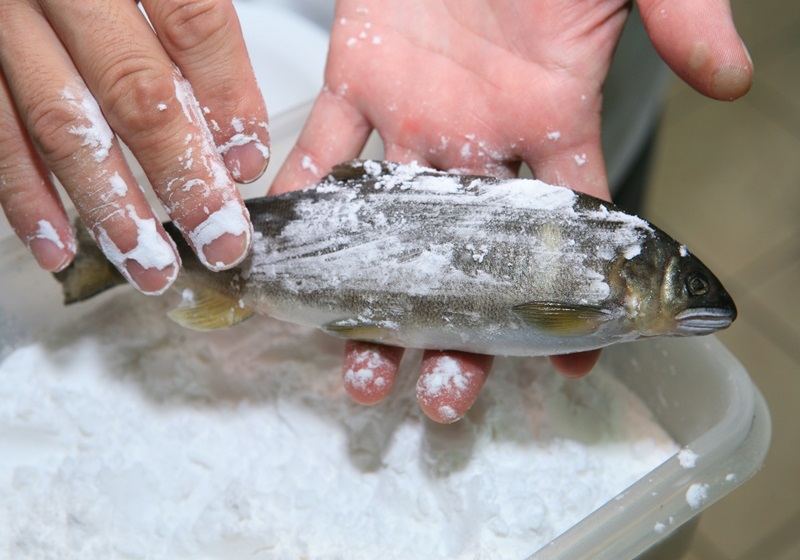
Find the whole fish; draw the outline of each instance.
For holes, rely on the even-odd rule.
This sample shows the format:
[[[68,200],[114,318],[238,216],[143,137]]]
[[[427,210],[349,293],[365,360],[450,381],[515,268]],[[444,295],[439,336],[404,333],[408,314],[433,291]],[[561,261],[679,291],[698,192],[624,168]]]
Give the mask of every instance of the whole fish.
[[[339,165],[315,187],[246,202],[255,230],[250,256],[234,269],[213,274],[202,266],[175,228],[166,224],[180,251],[184,266],[175,285],[184,294],[183,303],[168,315],[186,327],[204,330],[228,327],[256,313],[319,328],[336,336],[405,347],[458,350],[497,355],[534,356],[584,351],[642,337],[708,334],[729,326],[736,316],[736,306],[717,278],[682,245],[641,218],[628,214],[607,202],[574,191],[535,180],[454,175],[419,166],[371,161],[355,161]],[[73,266],[55,275],[62,282],[66,303],[78,301],[124,281],[86,236]]]

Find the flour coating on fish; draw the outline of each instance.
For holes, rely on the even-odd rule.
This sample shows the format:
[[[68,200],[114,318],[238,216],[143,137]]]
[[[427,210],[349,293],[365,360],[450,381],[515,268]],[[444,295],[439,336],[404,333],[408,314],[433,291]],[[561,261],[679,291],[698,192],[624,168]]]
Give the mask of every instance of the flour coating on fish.
[[[253,248],[247,259],[231,270],[211,274],[192,255],[190,247],[175,236],[185,267],[175,287],[190,288],[196,296],[171,313],[170,317],[191,328],[212,329],[234,325],[256,312],[292,322],[314,326],[341,337],[407,347],[454,350],[501,355],[540,355],[568,353],[593,349],[646,336],[707,334],[728,326],[737,314],[732,300],[715,276],[679,243],[641,218],[626,213],[612,204],[565,188],[533,180],[454,175],[418,166],[371,161],[341,164],[314,188],[246,201],[254,225]],[[66,301],[76,301],[106,288],[84,289],[80,277],[68,285],[64,274]]]
[[[583,211],[575,207],[579,197],[573,191],[536,181],[514,180],[501,183],[492,179],[465,179],[415,166],[395,166],[390,174],[376,174],[377,161],[364,163],[366,175],[376,180],[356,186],[347,181],[332,180],[314,189],[318,196],[299,199],[294,207],[295,219],[285,224],[278,237],[261,238],[249,274],[282,281],[286,290],[323,290],[345,285],[348,289],[367,292],[375,290],[414,295],[439,295],[478,294],[497,288],[514,291],[523,274],[526,285],[531,283],[559,297],[567,291],[581,303],[598,304],[609,296],[610,289],[605,280],[604,263],[616,258],[619,245],[627,253],[639,246],[651,229],[643,220],[623,218],[621,212]],[[607,227],[587,230],[581,222],[587,218],[605,221]],[[587,244],[595,247],[593,256],[582,250]],[[380,274],[366,272],[368,267],[380,268]]]

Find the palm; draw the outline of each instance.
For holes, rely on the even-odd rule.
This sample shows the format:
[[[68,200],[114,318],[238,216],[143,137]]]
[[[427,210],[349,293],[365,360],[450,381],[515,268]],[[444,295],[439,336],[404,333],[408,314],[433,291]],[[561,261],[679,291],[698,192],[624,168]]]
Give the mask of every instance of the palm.
[[[408,0],[400,3],[383,0],[338,0],[326,73],[326,87],[317,99],[305,128],[273,184],[273,192],[283,192],[314,183],[336,163],[358,156],[373,128],[382,136],[389,161],[413,161],[444,169],[501,176],[516,174],[521,161],[527,163],[538,178],[605,198],[610,197],[600,142],[601,89],[630,4],[627,0]],[[731,23],[729,7],[723,2],[664,2],[660,0],[637,0],[646,26],[660,55],[692,86],[711,96],[731,99],[744,94],[753,69]],[[465,414],[484,384],[492,358],[459,352],[428,352],[424,356],[417,398],[428,416],[447,423]],[[390,389],[403,350],[350,341],[345,349],[344,386],[358,402],[378,403]],[[470,386],[445,390],[442,396],[432,399],[421,389],[445,359],[457,364]],[[553,357],[554,364],[564,375],[577,376],[587,373],[598,357],[596,352]],[[382,383],[371,388],[349,385],[347,373],[379,358],[375,373]],[[710,36],[694,24],[699,14],[719,24],[720,33]]]
[[[600,89],[627,12],[624,0],[599,0],[591,4],[554,0],[533,5],[526,0],[512,0],[497,8],[487,0],[465,2],[421,0],[412,4],[377,1],[340,2],[333,28],[326,82],[329,93],[347,102],[379,132],[386,146],[387,159],[422,162],[441,168],[497,175],[512,174],[520,161],[526,161],[541,178],[607,197],[608,193],[599,142]]]

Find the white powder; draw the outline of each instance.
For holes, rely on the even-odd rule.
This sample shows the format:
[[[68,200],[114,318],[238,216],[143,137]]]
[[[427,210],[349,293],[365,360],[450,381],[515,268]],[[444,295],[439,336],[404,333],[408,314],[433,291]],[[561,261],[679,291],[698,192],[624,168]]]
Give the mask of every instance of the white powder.
[[[115,172],[110,179],[111,192],[118,197],[124,197],[127,193],[127,185],[118,172]]]
[[[33,239],[44,239],[51,242],[59,249],[64,249],[65,246],[55,228],[49,221],[43,220],[38,220],[38,228],[35,234],[27,240],[29,242]]]
[[[521,280],[558,300],[561,288],[567,285],[582,303],[603,305],[611,290],[605,271],[620,254],[629,259],[638,258],[653,229],[644,220],[601,205],[581,205],[576,191],[530,179],[516,179],[499,182],[477,177],[462,185],[462,179],[430,170],[415,164],[383,166],[378,162],[366,161],[360,164],[367,175],[376,179],[366,192],[346,183],[330,180],[314,188],[318,194],[333,195],[297,200],[294,210],[301,219],[287,223],[278,239],[255,244],[249,274],[280,282],[288,290],[296,290],[301,276],[305,289],[329,289],[339,286],[361,291],[380,290],[413,295],[483,293],[492,286],[507,290],[511,284]],[[515,262],[509,247],[520,244],[520,254],[531,255],[529,273],[523,279],[510,267],[511,276],[498,274],[494,263]],[[502,222],[513,228],[510,218],[524,212],[531,223],[540,214],[543,221],[536,231],[513,233],[499,227]],[[416,217],[437,207],[454,210],[450,219],[439,217],[440,223],[434,230],[428,221]],[[367,262],[387,272],[381,278],[363,274]],[[609,227],[586,227],[586,220],[600,220]],[[470,269],[464,266],[464,256],[480,266]],[[443,244],[440,239],[454,240]]]
[[[470,374],[463,372],[458,362],[454,359],[446,356],[439,359],[434,370],[429,374],[419,380],[417,392],[421,396],[428,398],[433,398],[439,395],[444,391],[450,392],[454,390],[460,392],[467,388]]]
[[[19,558],[206,558],[522,558],[532,553],[678,451],[642,405],[608,373],[599,369],[582,381],[567,381],[555,374],[544,359],[498,359],[484,391],[465,419],[447,427],[425,420],[415,400],[413,386],[420,353],[407,355],[392,395],[383,404],[364,408],[348,400],[340,385],[341,342],[311,330],[258,317],[232,330],[211,334],[186,331],[162,318],[165,302],[126,291],[39,343],[17,349],[0,364],[0,488],[0,548]]]
[[[319,175],[319,171],[317,167],[312,159],[309,155],[303,155],[301,162],[301,169],[310,171],[313,175]]]
[[[353,362],[350,368],[344,372],[343,379],[345,384],[358,390],[363,391],[374,388],[380,389],[385,386],[388,382],[380,373],[392,367],[392,363],[381,354],[370,348],[366,348],[361,351],[353,358]]]
[[[689,506],[693,509],[699,509],[708,498],[708,484],[695,483],[690,486],[686,493],[686,500]]]
[[[677,456],[680,464],[683,468],[688,469],[695,468],[698,457],[693,451],[687,448],[684,448],[679,452]]]
[[[252,232],[248,221],[242,210],[241,205],[235,200],[229,200],[218,210],[212,213],[200,224],[188,234],[202,262],[213,269],[223,268],[223,263],[210,263],[203,251],[206,246],[225,234],[230,234],[235,236],[244,235],[250,236]]]
[[[126,208],[129,219],[133,220],[137,228],[137,242],[131,250],[124,252],[115,244],[102,226],[97,226],[95,234],[97,241],[103,252],[111,263],[115,265],[126,278],[130,280],[130,276],[125,266],[128,260],[137,261],[144,269],[151,269],[164,270],[169,267],[174,267],[173,276],[160,293],[167,289],[177,275],[178,271],[178,264],[175,247],[171,239],[167,241],[157,231],[155,218],[144,219],[139,217],[133,205],[128,205]]]
[[[102,162],[108,157],[114,138],[114,134],[107,123],[97,102],[86,86],[82,84],[80,88],[65,88],[62,92],[62,100],[66,101],[79,111],[85,123],[79,126],[73,126],[68,129],[69,133],[82,138],[82,145],[91,149],[95,161]]]
[[[255,133],[249,134],[244,134],[239,131],[230,138],[228,142],[222,144],[217,147],[217,151],[220,155],[224,155],[233,147],[251,144],[258,150],[265,159],[269,157],[270,153],[269,148],[263,144]]]
[[[175,95],[188,122],[197,126],[200,136],[195,140],[198,151],[195,155],[202,165],[206,176],[211,178],[214,189],[218,192],[225,192],[229,196],[235,189],[221,160],[210,131],[206,125],[202,110],[188,81],[179,74],[176,68],[176,76],[174,77]],[[230,139],[235,145],[251,142],[249,138]],[[192,135],[188,135],[186,139],[187,144],[194,139]],[[179,161],[183,160],[182,156]]]

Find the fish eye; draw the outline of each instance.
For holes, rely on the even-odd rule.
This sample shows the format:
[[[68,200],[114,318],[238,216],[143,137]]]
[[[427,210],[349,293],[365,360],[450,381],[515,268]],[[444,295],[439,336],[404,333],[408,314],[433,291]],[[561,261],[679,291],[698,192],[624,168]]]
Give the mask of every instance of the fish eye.
[[[689,296],[701,296],[705,295],[709,292],[710,286],[708,279],[700,273],[694,272],[689,274],[686,280],[686,286]]]

